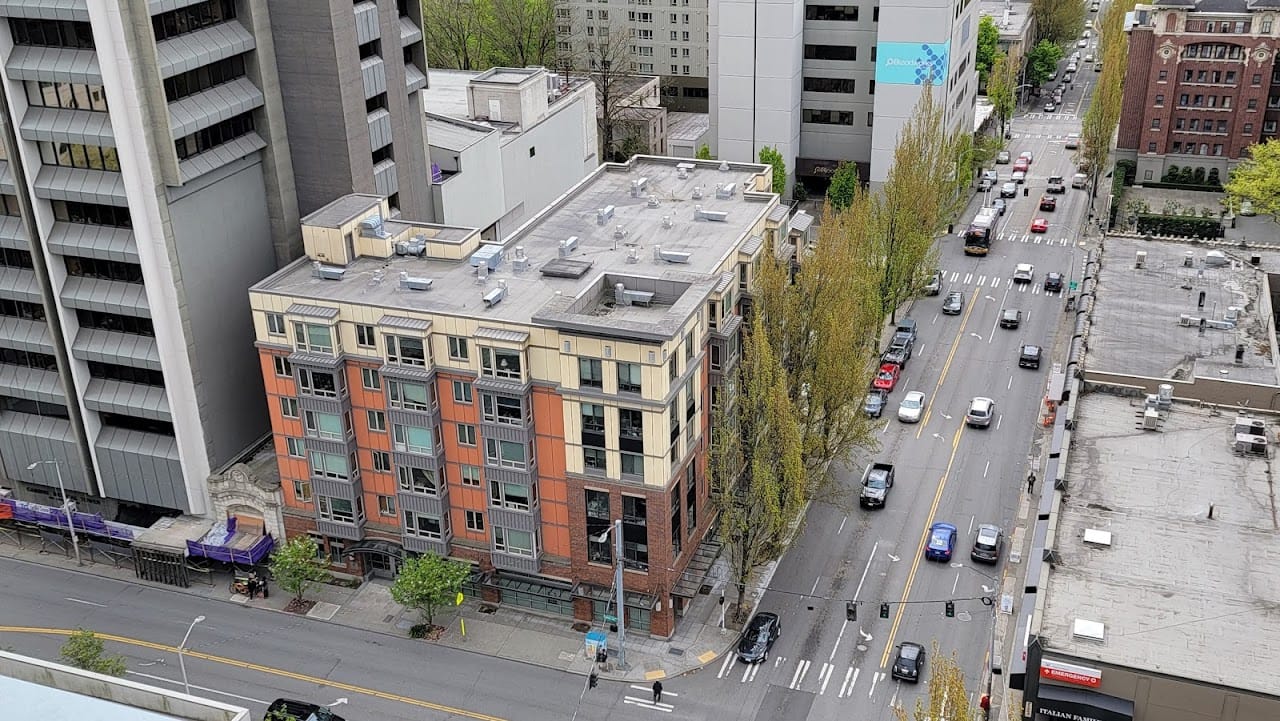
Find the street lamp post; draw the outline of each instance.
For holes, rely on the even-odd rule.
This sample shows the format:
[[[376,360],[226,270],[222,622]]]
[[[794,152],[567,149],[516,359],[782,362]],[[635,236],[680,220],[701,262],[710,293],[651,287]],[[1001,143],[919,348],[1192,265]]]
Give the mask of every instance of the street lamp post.
[[[612,532],[615,543],[615,579],[614,583],[616,591],[618,647],[619,666],[625,667],[625,612],[623,582],[623,556],[624,552],[622,528],[622,519],[617,519],[612,526],[595,538],[597,542],[605,542]]]
[[[66,493],[60,470],[60,463],[55,460],[42,460],[33,462],[27,466],[27,470],[33,470],[40,465],[50,464],[54,466],[58,485],[61,494],[63,510],[67,521],[76,561],[78,566],[83,566],[78,539],[74,526],[71,508]]]
[[[331,703],[321,707],[314,715],[317,721],[329,721],[333,718],[332,707],[348,703],[347,697],[341,697]]]
[[[184,688],[186,694],[190,696],[190,687],[185,667],[184,656],[185,647],[194,626],[204,621],[206,617],[202,614],[193,619],[177,650]]]

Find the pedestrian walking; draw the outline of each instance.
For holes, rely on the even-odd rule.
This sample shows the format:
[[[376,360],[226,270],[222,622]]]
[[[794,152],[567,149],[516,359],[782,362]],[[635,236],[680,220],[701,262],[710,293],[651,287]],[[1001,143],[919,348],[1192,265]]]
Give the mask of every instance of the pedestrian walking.
[[[251,573],[248,579],[248,584],[249,597],[251,600],[255,598],[259,587],[259,581],[256,573]]]
[[[655,681],[652,688],[653,690],[653,703],[661,703],[663,687],[661,681]]]
[[[989,718],[990,708],[991,703],[989,695],[984,693],[981,697],[979,706],[983,712],[984,719]]]
[[[1027,491],[1028,495],[1034,494],[1034,488],[1036,481],[1036,477],[1034,472],[1028,473],[1027,482]]]

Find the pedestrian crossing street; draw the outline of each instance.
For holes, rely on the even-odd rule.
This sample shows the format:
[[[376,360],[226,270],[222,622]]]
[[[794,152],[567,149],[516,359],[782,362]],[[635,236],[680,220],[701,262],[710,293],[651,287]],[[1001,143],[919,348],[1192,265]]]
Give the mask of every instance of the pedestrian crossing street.
[[[860,669],[851,665],[838,665],[830,661],[819,664],[808,659],[792,660],[779,655],[759,664],[740,664],[735,654],[729,653],[718,670],[716,678],[727,683],[737,682],[741,684],[752,683],[763,672],[765,677],[775,677],[775,685],[785,685],[792,690],[802,690],[825,696],[829,692],[837,699],[851,699],[859,689],[858,684],[860,677],[870,681],[866,686],[866,698],[871,698],[880,684],[888,679],[888,674],[880,671],[869,673],[864,678]]]
[[[625,705],[630,705],[653,711],[668,713],[672,713],[675,707],[674,705],[665,701],[654,701],[651,687],[637,684],[631,684],[630,689],[635,690],[638,695],[633,695],[629,692],[624,694],[623,701]],[[669,697],[675,698],[681,694],[663,690],[662,695],[663,700]]]
[[[1015,132],[1010,134],[1012,139],[1044,139],[1053,142],[1065,142],[1068,134],[1064,133],[1021,133]]]
[[[1031,294],[1035,295],[1058,296],[1061,292],[1044,290],[1042,277],[1034,278],[1032,283],[1014,283],[1012,277],[1006,278],[994,275],[990,276],[983,274],[943,270],[944,284],[946,292],[961,286],[973,286],[977,288],[988,288],[992,289],[1007,288],[1014,292]]]
[[[1058,121],[1073,121],[1078,119],[1077,113],[1073,112],[1057,112],[1053,113],[1037,112],[1031,112],[1022,117],[1033,120]],[[1025,136],[1023,137],[1039,137],[1041,136]],[[1014,137],[1019,137],[1015,132]]]
[[[1065,247],[1070,247],[1073,241],[1069,238],[1051,238],[1043,234],[1037,234],[1025,233],[1021,234],[1002,232],[997,235],[997,242],[1018,243]]]

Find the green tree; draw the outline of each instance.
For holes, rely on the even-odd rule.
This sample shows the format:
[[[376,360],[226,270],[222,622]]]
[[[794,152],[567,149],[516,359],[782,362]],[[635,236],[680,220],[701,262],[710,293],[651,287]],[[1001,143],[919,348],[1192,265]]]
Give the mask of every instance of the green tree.
[[[423,33],[427,62],[430,67],[470,70],[488,69],[487,28],[492,25],[488,0],[422,0],[421,4]]]
[[[453,602],[472,570],[468,564],[429,553],[406,558],[390,590],[393,600],[405,607],[419,611],[428,625],[433,624],[434,612],[440,607]]]
[[[786,188],[787,172],[785,161],[776,147],[769,146],[759,149],[759,162],[769,164],[772,168],[772,190],[780,195],[784,194]]]
[[[1074,42],[1083,30],[1087,9],[1083,0],[1032,0],[1030,14],[1036,29],[1036,37],[1041,40],[1047,40],[1059,46]]]
[[[827,193],[827,200],[836,211],[843,211],[850,206],[860,186],[860,180],[857,165],[842,161],[833,174],[829,182]]]
[[[1112,139],[1118,125],[1123,102],[1123,81],[1127,66],[1127,39],[1123,31],[1124,16],[1133,9],[1136,0],[1117,0],[1110,4],[1099,19],[1097,30],[1100,36],[1099,59],[1103,64],[1093,96],[1082,120],[1080,149],[1076,153],[1076,161],[1089,176],[1090,214],[1091,216],[1098,191],[1098,180],[1105,171],[1110,152]]]
[[[1043,85],[1056,70],[1057,64],[1063,57],[1063,51],[1060,46],[1049,40],[1041,40],[1028,52],[1026,60],[1026,83],[1035,86]]]
[[[60,658],[69,665],[80,669],[112,676],[123,676],[126,672],[126,662],[122,656],[104,656],[104,643],[93,631],[82,628],[78,628],[60,649]]]
[[[704,143],[697,151],[695,157],[696,159],[707,160],[715,160],[708,145]]]
[[[296,536],[274,551],[268,563],[272,576],[282,590],[293,595],[294,600],[302,601],[306,593],[317,584],[328,578],[329,574],[319,557],[318,545],[308,536]]]
[[[1231,171],[1224,186],[1224,192],[1235,202],[1234,207],[1238,209],[1240,200],[1249,200],[1257,213],[1271,215],[1276,222],[1280,222],[1280,141],[1272,139],[1250,146],[1248,158],[1243,160],[1236,168]]]
[[[749,610],[745,592],[757,568],[778,553],[809,497],[800,441],[801,431],[787,395],[786,372],[770,344],[761,313],[756,313],[744,341],[744,350],[736,381],[728,383],[715,410],[716,431],[712,439],[710,472],[715,502],[720,512],[719,535],[729,554],[732,578],[737,595],[737,614],[742,619]]]
[[[981,80],[985,80],[993,64],[998,53],[999,29],[994,19],[990,16],[984,15],[980,20],[976,42],[975,66],[979,73]]]
[[[556,38],[554,12],[551,0],[487,0],[489,8],[488,20],[484,28],[493,65],[520,68],[534,66],[552,67],[555,60]]]
[[[910,712],[901,705],[894,706],[893,711],[897,721],[973,721],[975,708],[970,701],[970,694],[963,671],[954,652],[947,656],[941,654],[935,640],[927,659],[929,669],[926,695],[917,698],[914,708]]]
[[[1010,61],[1007,55],[999,52],[996,57],[990,71],[987,75],[986,89],[988,98],[992,104],[994,112],[1000,124],[1000,138],[1004,137],[1008,123],[1015,111],[1016,107],[1017,72],[1016,63]]]

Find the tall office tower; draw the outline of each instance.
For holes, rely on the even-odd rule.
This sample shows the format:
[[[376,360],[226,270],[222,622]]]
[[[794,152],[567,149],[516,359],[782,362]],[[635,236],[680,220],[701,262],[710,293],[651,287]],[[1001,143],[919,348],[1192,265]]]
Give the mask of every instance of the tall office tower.
[[[774,146],[781,152],[792,174],[819,190],[841,162],[856,163],[864,181],[883,182],[901,129],[919,99],[925,78],[932,78],[935,96],[946,107],[948,127],[972,127],[978,79],[973,63],[976,50],[977,10],[972,0],[919,0],[909,3],[851,4],[788,0],[720,0],[711,4],[709,77],[711,126],[717,157],[733,160],[755,160],[761,147]]]
[[[250,285],[299,253],[298,213],[266,0],[31,0],[0,3],[0,65],[3,69],[3,159],[0,178],[0,446],[5,482],[19,498],[60,504],[60,483],[83,510],[139,524],[162,512],[207,510],[206,478],[269,430],[245,292]]]
[[[400,211],[411,218],[433,218],[425,120],[420,92],[428,85],[419,0],[365,0],[352,3],[347,0],[271,0],[270,17],[296,183],[299,210],[303,216],[348,193],[370,193],[388,197],[393,213]]]

